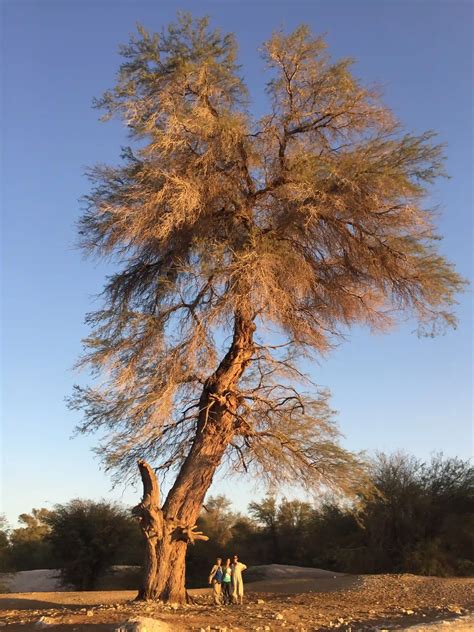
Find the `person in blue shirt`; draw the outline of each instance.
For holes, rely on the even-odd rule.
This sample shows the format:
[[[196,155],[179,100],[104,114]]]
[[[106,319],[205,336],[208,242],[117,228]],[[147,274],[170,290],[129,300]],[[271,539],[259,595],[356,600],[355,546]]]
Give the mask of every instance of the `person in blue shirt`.
[[[221,605],[222,601],[222,590],[221,590],[224,573],[223,574],[222,562],[222,558],[217,558],[216,563],[212,568],[209,577],[209,585],[212,585],[213,593],[213,599],[215,605]]]

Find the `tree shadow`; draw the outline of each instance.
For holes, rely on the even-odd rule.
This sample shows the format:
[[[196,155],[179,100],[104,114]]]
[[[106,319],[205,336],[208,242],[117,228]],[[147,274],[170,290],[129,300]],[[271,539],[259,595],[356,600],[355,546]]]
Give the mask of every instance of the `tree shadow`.
[[[59,604],[56,602],[28,597],[29,596],[21,597],[9,597],[6,595],[0,595],[0,610],[29,610],[52,609],[58,609],[64,607],[64,604]],[[78,609],[85,607],[85,605],[73,604],[75,605],[67,604],[67,608]]]
[[[356,575],[335,575],[334,577],[314,578],[298,578],[258,580],[253,582],[246,583],[246,594],[259,593],[273,594],[275,597],[290,596],[296,596],[299,594],[324,593],[337,592],[355,587],[357,584],[361,583],[361,577]]]
[[[55,632],[72,632],[73,630],[76,632],[112,632],[120,625],[116,623],[70,623],[66,624],[62,623],[50,627]],[[8,624],[8,632],[17,632],[36,631],[40,628],[33,623],[24,624],[16,623]]]
[[[13,597],[4,596],[0,595],[0,611],[13,610],[61,610],[66,609],[74,612],[86,608],[93,608],[98,606],[98,600],[91,598],[89,601],[86,597],[80,603],[52,601],[47,599],[35,598],[31,598],[30,596],[20,597],[17,596]],[[128,599],[118,598],[109,603],[118,603],[125,605],[133,602],[133,599]]]
[[[85,608],[90,608],[95,607],[100,604],[117,603],[125,604],[133,602],[136,595],[136,591],[109,591],[105,592],[97,591],[85,591],[68,593],[64,592],[52,593],[44,593],[44,598],[42,593],[28,593],[0,594],[0,611],[5,610],[40,610],[53,609],[60,610],[65,608],[75,611]]]

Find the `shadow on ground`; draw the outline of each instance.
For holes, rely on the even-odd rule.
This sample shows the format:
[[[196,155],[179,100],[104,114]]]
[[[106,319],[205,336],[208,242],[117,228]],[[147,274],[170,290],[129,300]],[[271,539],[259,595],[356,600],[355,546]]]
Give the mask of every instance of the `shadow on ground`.
[[[23,593],[0,594],[0,610],[6,610],[55,609],[66,607],[69,609],[78,609],[96,606],[100,604],[121,603],[132,601],[137,594],[136,590],[132,591],[103,592],[99,591],[43,593]]]
[[[72,632],[73,630],[77,632],[111,632],[115,630],[118,624],[104,624],[72,623],[70,624],[62,624],[51,626],[52,630],[55,632]],[[9,624],[7,628],[8,632],[33,632],[41,629],[34,624],[30,623],[28,624]]]

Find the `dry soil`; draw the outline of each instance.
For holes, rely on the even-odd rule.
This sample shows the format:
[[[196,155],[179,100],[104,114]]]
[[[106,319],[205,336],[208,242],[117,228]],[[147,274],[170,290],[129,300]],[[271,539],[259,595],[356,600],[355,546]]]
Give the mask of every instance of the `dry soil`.
[[[175,632],[220,630],[225,631],[310,632],[336,630],[356,632],[394,629],[427,632],[442,630],[448,632],[474,630],[474,580],[461,578],[435,578],[406,575],[380,575],[364,576],[334,575],[330,573],[319,577],[286,577],[278,579],[266,579],[247,585],[246,603],[242,606],[216,607],[212,605],[209,590],[203,589],[189,591],[196,603],[183,607],[134,602],[135,592],[130,591],[13,593],[0,595],[0,620],[8,632],[38,630],[43,625],[55,632],[111,632],[130,617],[141,616],[160,619],[168,623]]]

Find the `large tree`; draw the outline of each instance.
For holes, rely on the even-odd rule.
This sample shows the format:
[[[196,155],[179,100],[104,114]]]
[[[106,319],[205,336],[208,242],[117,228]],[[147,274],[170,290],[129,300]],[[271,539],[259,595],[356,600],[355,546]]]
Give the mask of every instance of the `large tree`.
[[[93,185],[79,226],[84,250],[118,261],[118,271],[107,280],[103,309],[87,317],[92,330],[84,360],[103,380],[76,391],[72,404],[85,412],[83,431],[107,430],[101,449],[108,464],[121,476],[132,470],[140,458],[152,462],[155,471],[176,471],[176,479],[161,507],[153,469],[143,460],[140,465],[145,487],[144,501],[137,508],[149,543],[146,581],[139,595],[177,601],[184,600],[184,558],[206,492],[220,463],[282,484],[296,482],[311,488],[322,485],[351,493],[359,487],[364,471],[361,461],[340,447],[327,393],[306,382],[298,366],[298,359],[324,354],[354,324],[385,330],[400,314],[413,314],[424,327],[455,323],[450,308],[463,281],[437,251],[431,211],[424,205],[426,186],[442,173],[442,155],[431,134],[406,134],[374,90],[364,87],[350,72],[350,60],[331,62],[323,40],[302,26],[289,35],[277,31],[262,48],[268,74],[266,89],[270,112],[257,120],[251,114],[247,91],[237,63],[234,36],[210,29],[207,19],[194,20],[186,14],[162,33],[152,35],[142,28],[121,51],[124,58],[115,87],[96,102],[106,118],[117,116],[127,125],[134,146],[124,149],[120,166],[99,165],[89,171]]]

